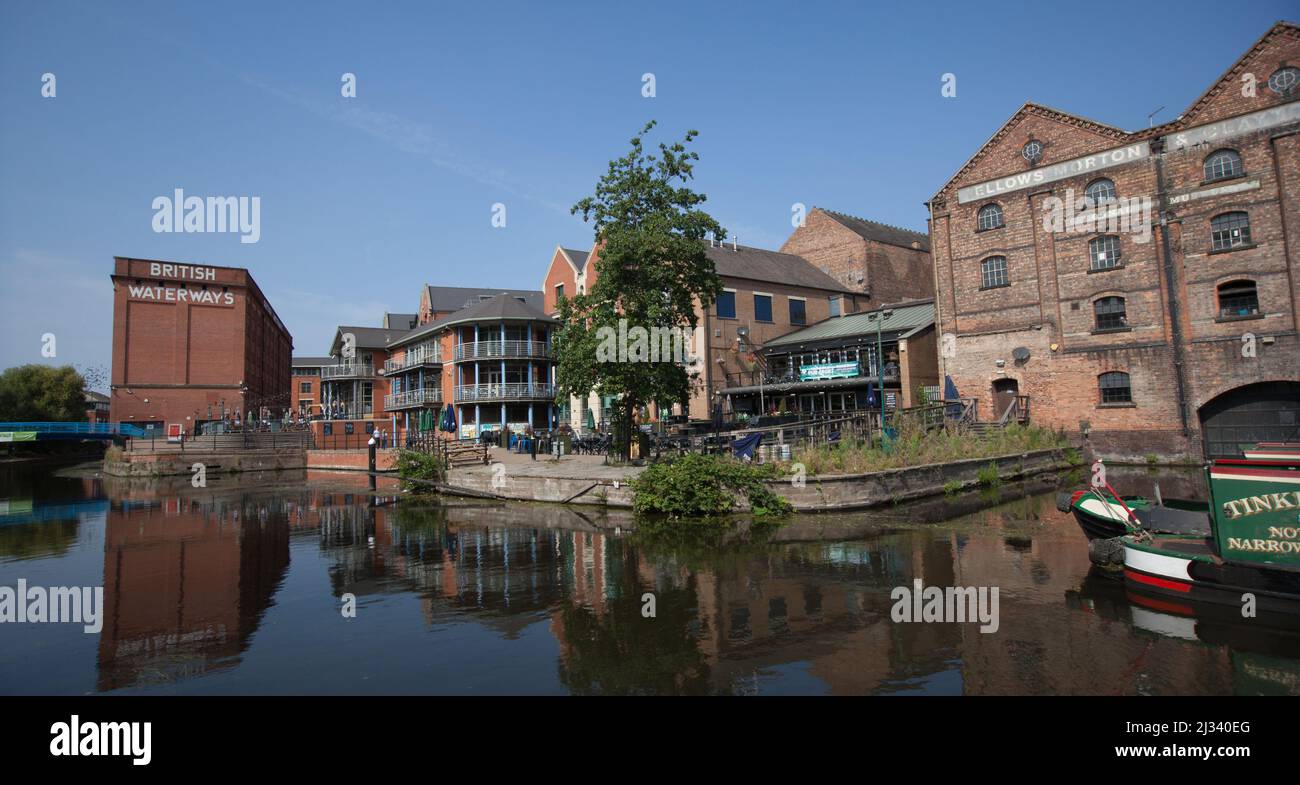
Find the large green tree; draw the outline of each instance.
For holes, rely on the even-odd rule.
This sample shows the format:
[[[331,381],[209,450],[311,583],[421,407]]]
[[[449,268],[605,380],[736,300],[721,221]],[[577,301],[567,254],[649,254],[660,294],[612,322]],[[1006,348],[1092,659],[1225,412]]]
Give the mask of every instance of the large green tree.
[[[571,210],[593,225],[598,252],[596,282],[584,293],[560,300],[559,312],[557,390],[559,396],[584,396],[591,392],[619,396],[620,454],[628,455],[634,411],[651,400],[665,405],[688,400],[692,379],[686,365],[656,353],[653,362],[633,350],[633,357],[620,355],[612,360],[601,347],[612,331],[622,336],[641,328],[654,335],[654,330],[694,331],[697,325],[696,306],[710,307],[721,290],[721,282],[706,251],[706,237],[726,237],[725,229],[700,207],[707,197],[688,188],[698,154],[686,148],[698,133],[689,130],[681,142],[658,144],[658,154],[645,150],[644,139],[656,125],[652,120],[632,139],[629,153],[610,162],[593,195],[580,200]]]
[[[37,364],[28,364],[7,369],[0,376],[0,421],[84,421],[87,407],[84,395],[85,381],[81,374],[72,366],[57,367]]]

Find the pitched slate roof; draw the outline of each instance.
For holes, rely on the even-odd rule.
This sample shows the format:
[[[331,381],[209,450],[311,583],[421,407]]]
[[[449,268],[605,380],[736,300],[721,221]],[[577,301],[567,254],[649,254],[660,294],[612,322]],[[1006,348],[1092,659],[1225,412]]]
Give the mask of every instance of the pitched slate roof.
[[[417,326],[418,318],[418,314],[390,313],[385,313],[383,323],[384,327],[390,329],[412,329]]]
[[[436,333],[447,327],[460,323],[476,321],[527,320],[556,323],[555,319],[543,313],[540,308],[508,291],[454,312],[411,331],[400,335],[392,339],[388,346],[402,345]]]
[[[356,326],[341,326],[337,330],[330,348],[331,355],[337,353],[341,348],[343,333],[351,333],[355,338],[355,347],[363,349],[386,349],[390,343],[412,331],[404,329],[392,329]]]
[[[456,311],[491,297],[504,293],[514,296],[520,296],[540,308],[543,301],[543,293],[539,290],[509,290],[486,288],[452,287],[426,285],[431,311],[443,313]]]
[[[915,247],[928,252],[929,248],[929,237],[923,233],[870,220],[822,208],[814,208],[819,209],[842,225],[866,239],[903,248],[914,248],[913,243],[918,243]]]
[[[572,266],[579,272],[583,270],[589,255],[589,252],[560,247],[560,251],[568,258]]]
[[[291,363],[292,367],[320,367],[334,364],[336,361],[331,357],[311,357],[305,356],[303,357],[293,357]]]
[[[772,283],[778,283],[837,292],[853,292],[800,256],[740,245],[734,247],[729,243],[707,247],[706,253],[713,262],[718,275]]]
[[[776,348],[792,348],[802,345],[861,336],[869,334],[874,337],[878,325],[869,315],[892,309],[892,315],[885,317],[881,330],[882,335],[904,338],[935,323],[934,300],[926,300],[902,303],[826,319],[802,329],[768,341],[762,347],[764,351]]]

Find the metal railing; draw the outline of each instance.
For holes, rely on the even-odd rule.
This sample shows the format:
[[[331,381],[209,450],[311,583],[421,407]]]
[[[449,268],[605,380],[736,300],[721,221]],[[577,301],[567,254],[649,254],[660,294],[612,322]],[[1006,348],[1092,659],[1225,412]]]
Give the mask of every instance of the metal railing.
[[[344,364],[325,366],[321,367],[321,380],[352,378],[374,378],[376,369],[371,365],[365,365],[359,364]]]
[[[490,340],[457,344],[453,349],[453,361],[478,359],[505,358],[548,358],[552,355],[550,347],[546,342],[526,340]]]
[[[442,393],[440,388],[423,388],[391,394],[384,396],[384,410],[391,410],[422,406],[428,404],[439,404],[442,400]]]
[[[517,400],[552,400],[555,396],[554,385],[547,383],[491,383],[475,385],[457,385],[454,391],[454,401],[459,402]]]
[[[188,436],[182,441],[172,442],[160,433],[156,438],[145,437],[127,439],[126,446],[127,452],[186,453],[221,452],[243,450],[302,450],[312,446],[312,435],[310,431],[296,430],[275,432],[265,431],[242,431],[231,433]]]
[[[411,368],[430,365],[441,365],[442,361],[439,353],[435,351],[425,351],[421,352],[409,352],[403,357],[399,359],[389,359],[384,362],[382,374],[389,374],[399,372]]]
[[[145,428],[127,423],[48,422],[2,422],[0,426],[0,432],[32,432],[54,434],[98,436],[109,436],[113,435],[142,437],[147,435]]]

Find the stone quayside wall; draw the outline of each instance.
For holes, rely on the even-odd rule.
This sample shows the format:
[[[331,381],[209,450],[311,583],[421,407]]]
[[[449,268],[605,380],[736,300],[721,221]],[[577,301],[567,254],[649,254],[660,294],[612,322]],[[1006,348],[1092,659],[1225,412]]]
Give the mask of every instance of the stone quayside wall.
[[[773,490],[791,502],[796,512],[824,512],[867,508],[945,494],[947,484],[955,480],[963,490],[978,486],[978,472],[990,463],[996,464],[999,478],[1005,482],[1070,468],[1063,449],[1051,449],[994,458],[984,458],[890,470],[866,474],[811,476],[801,488],[786,480],[768,481]],[[632,507],[632,492],[626,480],[595,480],[589,478],[520,476],[504,475],[502,487],[493,488],[491,472],[479,470],[453,470],[446,483],[439,486],[439,490],[447,494],[512,500],[556,502],[626,508]]]

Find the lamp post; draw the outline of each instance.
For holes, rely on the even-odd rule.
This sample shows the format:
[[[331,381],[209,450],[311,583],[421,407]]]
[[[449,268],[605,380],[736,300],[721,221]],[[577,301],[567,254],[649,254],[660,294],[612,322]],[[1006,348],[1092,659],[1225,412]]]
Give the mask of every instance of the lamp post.
[[[876,323],[877,331],[877,352],[876,357],[878,376],[878,393],[880,397],[880,426],[882,434],[882,447],[884,442],[885,428],[885,400],[883,380],[883,345],[882,336],[883,322],[888,318],[892,317],[894,311],[890,309],[868,315],[868,320]]]

